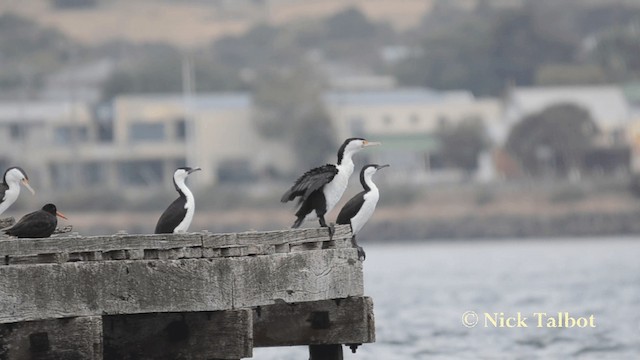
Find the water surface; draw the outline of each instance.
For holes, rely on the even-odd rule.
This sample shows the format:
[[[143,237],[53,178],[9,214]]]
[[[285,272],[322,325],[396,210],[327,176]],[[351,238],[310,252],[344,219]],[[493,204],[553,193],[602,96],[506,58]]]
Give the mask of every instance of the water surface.
[[[485,241],[458,241],[392,245],[366,245],[367,259],[364,264],[366,294],[374,299],[377,343],[363,345],[354,356],[345,349],[345,359],[474,359],[478,358],[503,359],[640,359],[640,238],[595,238],[591,239],[556,239]],[[537,328],[536,312],[557,316],[557,312],[567,312],[575,318],[593,315],[596,328]],[[516,316],[519,311],[526,318],[527,328],[506,328],[484,327],[484,312]],[[308,359],[308,353],[305,347],[254,350],[254,359]],[[480,322],[473,328],[464,327],[461,316],[467,311],[479,313]]]

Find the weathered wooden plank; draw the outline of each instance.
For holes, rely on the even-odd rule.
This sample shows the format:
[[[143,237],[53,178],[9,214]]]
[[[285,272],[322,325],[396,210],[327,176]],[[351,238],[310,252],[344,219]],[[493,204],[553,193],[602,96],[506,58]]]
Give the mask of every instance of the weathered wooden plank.
[[[103,317],[105,342],[104,347],[105,359],[124,360],[134,359],[138,360],[153,359],[165,360],[182,359],[186,360],[209,359],[238,359],[252,356],[253,341],[252,320],[251,310],[247,309],[209,312],[140,314],[109,316]]]
[[[103,236],[77,237],[61,237],[38,239],[16,239],[0,240],[0,256],[24,256],[50,253],[65,252],[85,252],[100,251],[104,252],[134,249],[169,249],[185,247],[202,246],[202,235],[198,234],[162,234],[160,235],[125,235]]]
[[[202,238],[202,246],[205,248],[219,248],[233,246],[238,245],[237,240],[237,233],[229,233],[217,234],[205,233]]]
[[[12,217],[9,217],[5,218],[0,218],[0,229],[11,226],[14,224],[15,224],[15,219]]]
[[[93,317],[81,317],[6,324],[0,324],[0,359],[79,359],[102,360],[102,341],[103,337],[102,330],[102,322],[99,316]]]
[[[280,301],[291,302],[312,301],[363,295],[362,265],[354,249],[336,249],[271,255],[224,258],[168,260],[136,260],[73,262],[57,264],[10,265],[0,266],[0,323],[78,316],[165,312],[212,311],[272,304]]]
[[[254,231],[248,232],[228,234],[205,234],[203,238],[203,247],[214,248],[225,247],[233,245],[266,244],[264,245],[277,245],[286,243],[309,242],[313,242],[329,240],[328,228],[306,228],[304,229],[294,229],[274,231],[258,232]],[[351,229],[349,225],[335,225],[334,238],[351,238]]]
[[[233,300],[235,308],[249,307],[260,305],[272,304],[279,301],[290,302],[310,301],[363,295],[362,263],[358,261],[355,249],[336,249],[334,250],[308,251],[285,254],[275,254],[267,256],[228,258],[233,262],[232,270],[235,283]]]
[[[375,341],[375,326],[373,312],[373,301],[367,297],[352,297],[344,299],[307,302],[288,304],[283,303],[258,307],[254,311],[254,347],[290,346],[323,344],[355,344],[370,343]]]
[[[136,250],[156,250],[161,251],[150,257],[145,254],[144,258],[175,258],[194,257],[195,252],[189,249],[188,254],[183,254],[184,249],[204,248],[202,255],[206,257],[218,254],[209,250],[219,248],[230,249],[235,247],[260,246],[241,250],[224,250],[228,255],[222,254],[222,256],[238,256],[268,254],[275,252],[289,252],[289,244],[298,250],[310,247],[299,244],[313,243],[330,241],[327,228],[309,228],[277,231],[222,234],[199,233],[183,234],[136,235],[118,234],[111,236],[101,236],[81,237],[76,235],[55,237],[40,239],[23,239],[3,238],[0,242],[0,256],[19,257],[24,257],[41,254],[102,252],[106,260],[139,259],[140,257]],[[335,227],[333,241],[340,241],[351,238],[351,231],[349,225],[340,225]],[[122,251],[134,251],[134,256],[130,256]],[[73,257],[71,261],[82,261],[77,257]],[[162,250],[173,250],[168,253],[161,253]]]

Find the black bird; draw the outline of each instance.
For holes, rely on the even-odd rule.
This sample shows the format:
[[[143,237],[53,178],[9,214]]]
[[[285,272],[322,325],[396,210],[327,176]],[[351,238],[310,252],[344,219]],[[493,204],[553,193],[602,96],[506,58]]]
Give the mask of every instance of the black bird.
[[[36,194],[29,184],[29,179],[24,170],[19,167],[11,167],[6,170],[3,177],[3,181],[0,185],[0,214],[7,210],[18,198],[20,191],[20,182],[33,194]]]
[[[195,208],[195,202],[193,194],[187,187],[185,183],[187,176],[196,171],[202,170],[200,168],[180,167],[174,172],[173,181],[176,190],[180,196],[167,208],[158,220],[155,230],[155,234],[174,233],[179,233],[187,231],[193,219]]]
[[[298,228],[304,220],[313,220],[318,219],[321,227],[327,227],[324,216],[333,209],[342,196],[347,187],[349,179],[354,170],[353,155],[368,146],[379,145],[379,142],[370,142],[362,138],[348,138],[341,146],[338,151],[338,164],[329,164],[309,170],[297,179],[293,186],[282,196],[281,202],[287,202],[299,197],[298,202],[299,208],[296,213],[297,218],[291,228]],[[329,234],[333,236],[333,231],[330,227]]]
[[[379,170],[390,165],[384,165],[371,164],[364,166],[360,173],[360,181],[364,190],[353,197],[343,206],[337,218],[337,224],[350,224],[352,229],[352,245],[358,249],[359,259],[364,260],[366,256],[362,247],[358,246],[356,239],[356,235],[371,217],[376,207],[379,197],[379,190],[372,180],[372,176]]]
[[[57,216],[67,220],[66,216],[59,212],[54,204],[50,204],[43,205],[42,209],[28,214],[22,217],[16,224],[9,228],[3,230],[6,234],[20,238],[45,238],[50,236],[55,230],[57,226]]]

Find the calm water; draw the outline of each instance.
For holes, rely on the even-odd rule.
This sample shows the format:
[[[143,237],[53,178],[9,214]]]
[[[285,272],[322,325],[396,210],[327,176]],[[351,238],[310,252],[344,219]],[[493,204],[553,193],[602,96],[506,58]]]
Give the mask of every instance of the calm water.
[[[600,238],[581,240],[522,240],[491,242],[444,242],[390,246],[365,244],[367,252],[365,266],[365,293],[374,299],[376,321],[377,343],[362,346],[354,356],[345,351],[345,359],[535,359],[640,359],[640,238]],[[575,317],[594,315],[596,328],[537,328],[536,311],[557,316],[557,312],[568,312]],[[275,360],[308,359],[306,347],[293,348],[255,349],[254,359]],[[506,328],[484,327],[484,312],[515,316],[519,312],[526,317],[527,328]],[[462,316],[467,310],[480,313],[480,323],[472,329],[462,325]]]

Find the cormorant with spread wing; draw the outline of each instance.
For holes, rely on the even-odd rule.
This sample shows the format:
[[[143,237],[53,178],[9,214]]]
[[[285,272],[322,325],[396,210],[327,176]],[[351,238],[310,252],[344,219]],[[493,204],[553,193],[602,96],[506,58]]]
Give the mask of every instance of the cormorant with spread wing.
[[[332,210],[342,196],[347,187],[349,179],[354,170],[353,155],[366,147],[381,144],[377,142],[370,142],[362,138],[349,138],[339,147],[337,164],[329,164],[309,170],[295,181],[293,186],[282,196],[281,201],[286,202],[291,201],[298,197],[298,204],[299,208],[296,213],[297,218],[291,228],[298,228],[304,220],[313,220],[318,219],[321,226],[326,228],[325,214]],[[330,237],[333,235],[333,230],[329,228]]]

